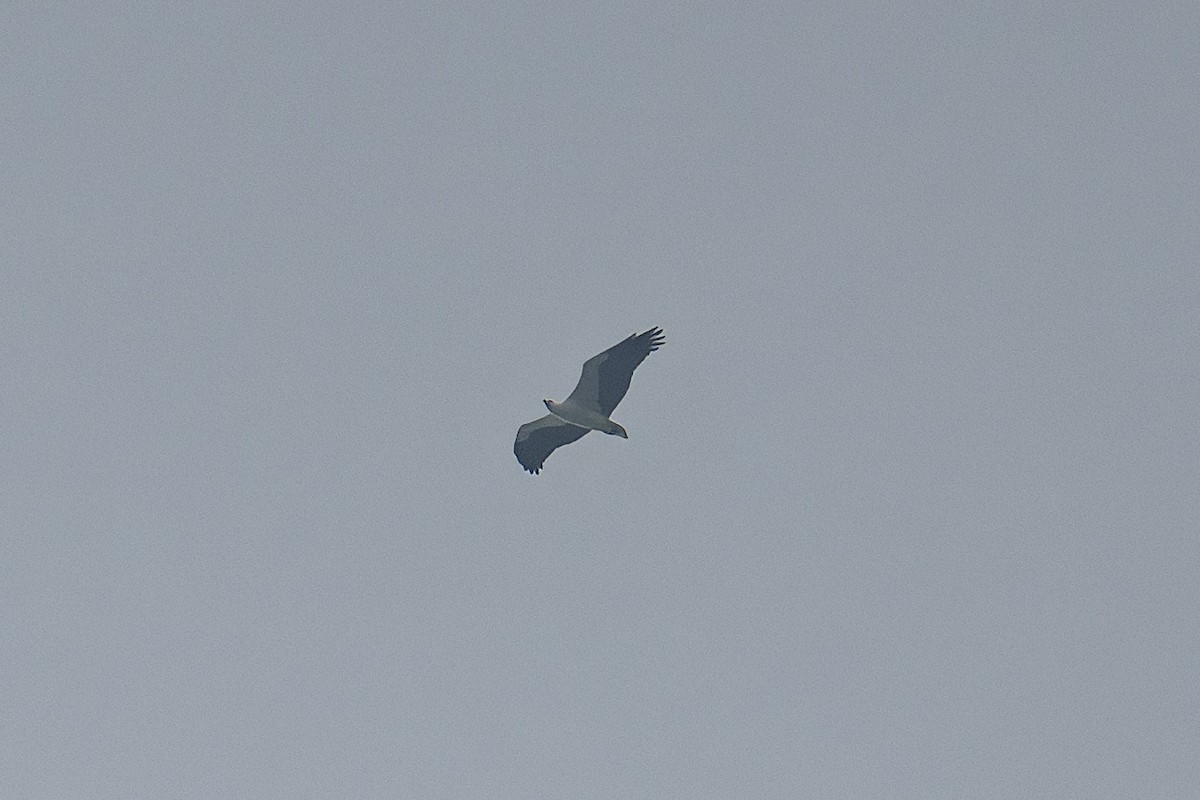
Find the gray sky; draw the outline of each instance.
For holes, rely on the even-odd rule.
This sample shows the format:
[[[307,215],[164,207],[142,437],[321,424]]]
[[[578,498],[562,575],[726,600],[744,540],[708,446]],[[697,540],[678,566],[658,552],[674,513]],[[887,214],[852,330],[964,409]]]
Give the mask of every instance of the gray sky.
[[[906,3],[626,4],[505,3],[452,11],[430,4],[88,4],[9,3],[0,14],[0,333],[0,636],[0,796],[28,798],[232,797],[613,798],[1179,798],[1200,796],[1200,357],[1200,14],[1189,4]],[[593,435],[552,455],[540,477],[524,473],[511,453],[515,429],[570,392],[586,357],[656,324],[669,342],[644,362],[616,415],[630,439]]]

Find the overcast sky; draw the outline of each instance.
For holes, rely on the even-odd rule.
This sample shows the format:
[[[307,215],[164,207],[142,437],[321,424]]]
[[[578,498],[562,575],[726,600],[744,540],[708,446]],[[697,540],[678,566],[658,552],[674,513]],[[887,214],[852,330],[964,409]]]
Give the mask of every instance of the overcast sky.
[[[0,796],[15,798],[1184,798],[1200,796],[1200,17],[1190,3],[495,3],[14,3],[0,11],[0,646]],[[643,363],[615,417],[630,439],[593,435],[554,453],[539,476],[526,475],[511,453],[515,429],[570,392],[587,357],[657,324],[668,343]]]

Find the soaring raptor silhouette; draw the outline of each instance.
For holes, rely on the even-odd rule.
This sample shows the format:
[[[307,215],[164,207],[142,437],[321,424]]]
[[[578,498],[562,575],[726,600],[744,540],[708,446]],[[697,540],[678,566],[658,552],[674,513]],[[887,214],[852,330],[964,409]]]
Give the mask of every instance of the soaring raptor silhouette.
[[[633,335],[585,362],[579,382],[567,399],[560,403],[547,399],[543,401],[550,413],[519,428],[514,445],[514,453],[525,470],[535,474],[541,470],[546,459],[557,448],[576,441],[593,430],[628,438],[624,428],[609,418],[628,390],[633,372],[646,357],[665,343],[663,331],[657,327],[643,333]]]

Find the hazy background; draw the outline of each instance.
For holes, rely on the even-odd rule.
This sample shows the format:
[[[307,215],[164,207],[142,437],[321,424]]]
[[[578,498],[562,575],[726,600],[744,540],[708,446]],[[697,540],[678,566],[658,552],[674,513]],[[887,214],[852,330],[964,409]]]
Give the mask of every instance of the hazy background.
[[[8,3],[0,14],[0,636],[0,796],[15,798],[256,797],[568,798],[1186,798],[1200,796],[1200,15],[1189,3],[552,3],[180,4]],[[616,415],[631,439],[593,436],[553,454],[541,476],[526,475],[511,454],[515,429],[570,392],[586,357],[656,324],[669,342],[643,364]]]

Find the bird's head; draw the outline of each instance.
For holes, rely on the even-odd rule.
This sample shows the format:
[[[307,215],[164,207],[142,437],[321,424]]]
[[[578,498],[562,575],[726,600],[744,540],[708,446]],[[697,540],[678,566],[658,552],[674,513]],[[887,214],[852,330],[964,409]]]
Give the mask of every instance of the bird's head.
[[[548,399],[543,399],[543,402],[547,409],[553,411],[554,406],[556,405],[555,401]]]

